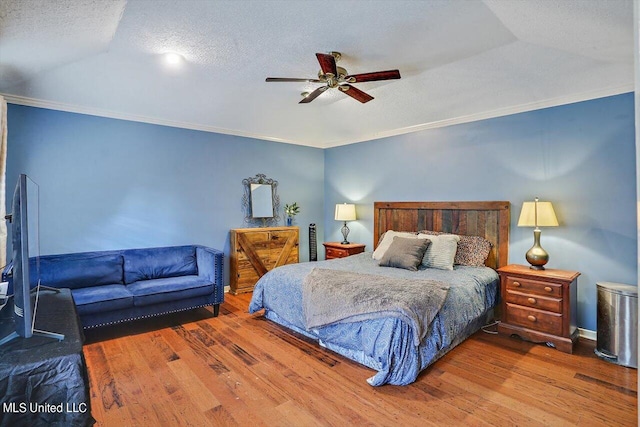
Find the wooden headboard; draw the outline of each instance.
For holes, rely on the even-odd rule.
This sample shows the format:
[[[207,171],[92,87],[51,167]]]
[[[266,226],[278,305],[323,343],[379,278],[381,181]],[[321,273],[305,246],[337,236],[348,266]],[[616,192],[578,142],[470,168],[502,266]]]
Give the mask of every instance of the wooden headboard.
[[[410,231],[431,230],[463,235],[475,235],[484,237],[492,243],[492,248],[485,265],[495,269],[507,265],[508,261],[508,254],[510,219],[510,203],[506,201],[467,201],[463,202],[374,202],[374,249],[378,244],[380,236],[387,230],[402,231]]]

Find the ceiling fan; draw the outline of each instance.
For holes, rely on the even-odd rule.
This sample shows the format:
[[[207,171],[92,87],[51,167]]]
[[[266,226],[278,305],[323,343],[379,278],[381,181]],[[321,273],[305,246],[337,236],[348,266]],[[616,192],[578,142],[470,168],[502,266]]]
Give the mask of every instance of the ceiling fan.
[[[342,67],[337,66],[336,62],[341,58],[341,52],[332,52],[329,54],[315,53],[321,68],[316,79],[294,78],[284,78],[270,77],[266,78],[266,82],[300,82],[321,83],[325,84],[309,93],[303,93],[304,98],[299,103],[309,103],[327,90],[332,88],[336,88],[347,95],[363,103],[370,101],[373,97],[351,85],[350,83],[355,83],[395,79],[401,79],[399,70],[393,70],[356,74],[351,75]]]

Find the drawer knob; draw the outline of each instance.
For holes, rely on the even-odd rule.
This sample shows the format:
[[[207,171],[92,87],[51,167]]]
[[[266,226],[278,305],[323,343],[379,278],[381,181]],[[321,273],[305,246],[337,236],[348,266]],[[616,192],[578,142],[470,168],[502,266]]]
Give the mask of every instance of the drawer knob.
[[[521,286],[520,282],[516,281],[514,281],[513,284],[514,287],[519,287]]]
[[[548,292],[552,292],[552,288],[548,286],[547,286],[543,289]]]
[[[528,302],[531,304],[535,304],[536,303],[536,299],[534,298],[528,298]]]
[[[527,317],[531,322],[535,322],[537,321],[536,317],[532,315],[528,315]]]

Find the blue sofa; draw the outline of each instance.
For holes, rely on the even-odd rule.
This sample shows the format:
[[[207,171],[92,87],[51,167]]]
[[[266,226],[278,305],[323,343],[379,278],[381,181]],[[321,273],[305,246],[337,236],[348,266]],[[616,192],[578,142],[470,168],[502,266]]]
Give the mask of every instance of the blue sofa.
[[[223,252],[199,245],[90,252],[39,256],[39,275],[41,285],[57,288],[70,288],[84,329],[212,305],[215,317],[219,312],[219,306],[224,300],[223,265]],[[30,263],[30,278],[32,287],[38,283],[35,265]]]

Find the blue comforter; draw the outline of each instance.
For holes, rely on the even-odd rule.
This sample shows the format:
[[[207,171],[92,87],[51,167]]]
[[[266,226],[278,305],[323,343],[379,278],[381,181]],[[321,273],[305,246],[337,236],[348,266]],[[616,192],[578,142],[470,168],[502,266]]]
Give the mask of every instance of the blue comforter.
[[[296,331],[318,340],[321,345],[379,372],[367,380],[373,386],[388,384],[405,385],[413,382],[421,371],[480,328],[486,321],[496,303],[498,291],[498,277],[496,272],[490,268],[457,266],[451,271],[432,269],[422,269],[416,272],[393,268],[379,267],[369,252],[341,259],[286,265],[270,271],[259,280],[255,287],[249,309],[252,314],[264,308],[267,318]],[[302,304],[302,283],[306,275],[315,267],[394,277],[427,279],[445,282],[451,286],[442,308],[431,323],[430,329],[418,347],[413,344],[411,325],[396,318],[386,318],[355,322],[347,322],[306,330]]]

